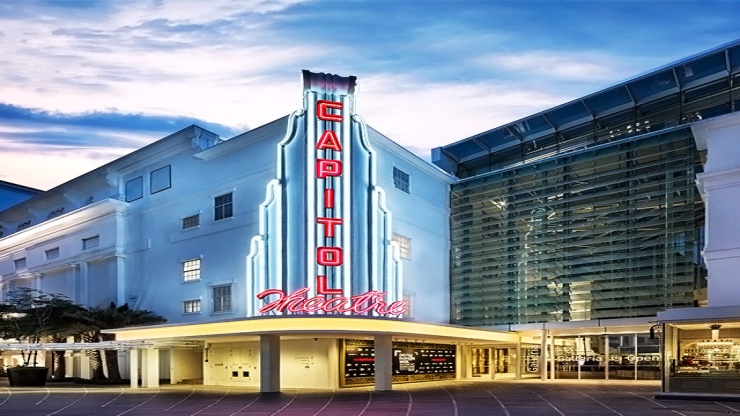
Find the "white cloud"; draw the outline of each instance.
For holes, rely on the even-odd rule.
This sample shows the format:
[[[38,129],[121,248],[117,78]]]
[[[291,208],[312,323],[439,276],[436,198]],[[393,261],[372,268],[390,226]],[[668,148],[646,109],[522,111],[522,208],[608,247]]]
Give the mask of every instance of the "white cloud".
[[[613,57],[597,52],[557,52],[545,50],[527,52],[490,54],[474,60],[478,65],[492,69],[508,71],[526,75],[533,75],[550,79],[576,81],[613,81],[634,73],[635,69]]]
[[[400,144],[418,150],[420,156],[429,160],[429,149],[457,141],[564,102],[565,98],[558,95],[505,84],[490,83],[464,84],[447,83],[443,84],[419,82],[408,76],[385,74],[359,80],[360,85],[357,101],[358,113],[374,128]]]

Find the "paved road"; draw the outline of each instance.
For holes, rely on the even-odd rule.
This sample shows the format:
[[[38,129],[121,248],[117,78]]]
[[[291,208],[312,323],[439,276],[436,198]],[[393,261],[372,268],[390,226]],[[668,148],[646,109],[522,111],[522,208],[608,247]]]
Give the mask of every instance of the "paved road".
[[[12,388],[0,383],[0,416],[108,416],[162,415],[177,416],[213,415],[296,416],[474,416],[483,415],[500,416],[580,416],[610,415],[637,416],[652,415],[717,416],[721,414],[740,414],[740,403],[654,400],[654,394],[660,390],[655,383],[629,382],[562,382],[469,380],[396,385],[393,392],[373,392],[368,387],[336,390],[287,390],[279,394],[261,394],[254,389],[233,387],[193,386],[163,386],[157,389],[134,389],[116,386],[99,387],[60,383],[41,388]]]

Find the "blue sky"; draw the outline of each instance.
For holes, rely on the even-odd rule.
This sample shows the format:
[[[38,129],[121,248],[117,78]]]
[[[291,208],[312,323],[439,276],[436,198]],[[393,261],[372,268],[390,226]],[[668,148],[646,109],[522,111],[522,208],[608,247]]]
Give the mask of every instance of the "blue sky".
[[[431,148],[447,144],[593,92],[682,58],[740,38],[740,1],[543,1],[261,0],[0,0],[0,179],[46,190],[195,122],[227,138],[283,116],[301,106],[301,69],[358,76],[359,86],[357,110],[370,125],[427,160]]]

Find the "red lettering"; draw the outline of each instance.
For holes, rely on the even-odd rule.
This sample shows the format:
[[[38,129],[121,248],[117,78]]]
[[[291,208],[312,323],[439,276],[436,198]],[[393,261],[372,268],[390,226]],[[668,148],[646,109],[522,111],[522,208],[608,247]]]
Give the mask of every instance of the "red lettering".
[[[317,252],[317,264],[324,266],[340,266],[343,262],[343,253],[341,248],[335,247],[318,247]]]
[[[324,207],[328,209],[333,209],[334,207],[334,190],[332,189],[325,189],[324,192]]]
[[[280,312],[286,311],[294,313],[307,313],[321,311],[329,313],[334,312],[338,313],[351,312],[355,314],[366,314],[374,312],[380,315],[401,315],[409,309],[406,301],[397,301],[387,305],[384,300],[385,292],[371,291],[349,298],[342,296],[333,297],[328,299],[324,296],[306,297],[309,288],[302,288],[286,296],[282,290],[270,289],[258,294],[257,299],[263,299],[268,296],[277,295],[277,299],[270,302],[259,310],[260,313],[267,313],[274,310]]]
[[[328,112],[328,109],[342,109],[343,107],[341,102],[330,101],[324,100],[318,100],[317,103],[317,118],[321,120],[327,121],[342,122],[343,120],[341,114],[333,114]]]
[[[316,172],[317,178],[323,179],[329,176],[335,177],[342,175],[342,162],[338,160],[328,159],[317,159]]]
[[[317,144],[316,148],[320,150],[325,149],[333,150],[338,151],[342,151],[341,143],[340,144],[335,132],[332,130],[326,130],[322,135]]]
[[[331,218],[317,217],[317,223],[324,225],[324,233],[326,237],[333,238],[335,235],[335,225],[341,225],[343,222],[341,218]]]
[[[328,289],[327,286],[328,285],[326,276],[320,275],[317,278],[317,286],[316,293],[323,295],[340,295],[344,292],[340,289]]]

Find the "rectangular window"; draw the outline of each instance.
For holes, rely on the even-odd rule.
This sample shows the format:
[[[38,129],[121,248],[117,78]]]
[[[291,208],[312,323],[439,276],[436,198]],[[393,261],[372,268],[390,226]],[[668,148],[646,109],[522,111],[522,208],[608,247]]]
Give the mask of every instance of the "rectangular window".
[[[98,247],[99,245],[99,236],[95,236],[88,238],[82,239],[83,246],[83,250],[92,249],[90,248]]]
[[[187,314],[200,313],[201,311],[201,302],[198,298],[198,300],[192,300],[184,301],[183,304],[183,312]]]
[[[151,172],[150,177],[150,193],[153,194],[167,189],[171,187],[171,167],[172,166],[168,165]]]
[[[201,270],[200,259],[194,259],[183,262],[183,281],[191,281],[200,280],[200,272]]]
[[[192,228],[195,227],[199,226],[199,221],[200,217],[199,214],[196,214],[182,219],[182,229]]]
[[[45,251],[45,256],[46,260],[50,260],[58,258],[60,254],[59,249],[57,246],[56,248],[50,249]]]
[[[411,239],[402,235],[395,233],[393,233],[392,241],[396,242],[399,248],[399,254],[402,259],[410,260],[411,246]]]
[[[406,193],[410,193],[410,178],[409,174],[395,167],[393,169],[393,178],[394,186],[400,190]]]
[[[143,198],[143,177],[139,176],[126,182],[126,190],[125,188],[126,196],[126,202],[129,202]]]
[[[233,216],[233,206],[232,193],[228,193],[223,195],[219,196],[214,199],[215,215],[215,220],[217,221],[222,219],[229,218]]]
[[[232,310],[231,293],[231,285],[212,286],[213,302],[213,312],[216,313],[230,312]]]
[[[16,270],[25,268],[27,263],[26,262],[26,257],[14,260],[14,265]]]

